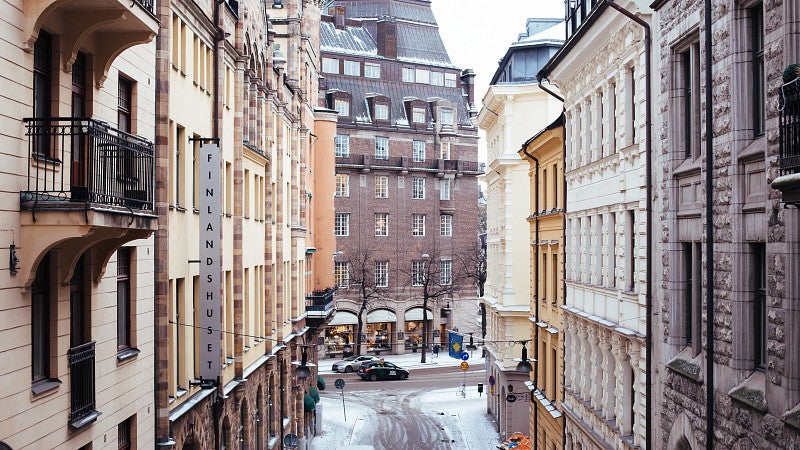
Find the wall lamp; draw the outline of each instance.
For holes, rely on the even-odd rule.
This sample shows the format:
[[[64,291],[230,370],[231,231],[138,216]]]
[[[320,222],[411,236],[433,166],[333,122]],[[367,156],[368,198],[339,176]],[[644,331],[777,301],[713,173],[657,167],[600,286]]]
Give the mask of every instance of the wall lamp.
[[[11,243],[9,249],[10,253],[9,254],[9,271],[11,275],[17,275],[17,265],[19,262],[19,258],[17,257],[15,244]]]
[[[296,376],[301,380],[305,380],[311,376],[311,371],[308,364],[307,359],[307,345],[302,345],[301,361],[299,363],[295,362],[292,364],[299,364],[295,371]]]
[[[521,372],[530,373],[533,369],[531,363],[537,360],[533,359],[529,359],[527,350],[526,345],[530,340],[523,340],[519,341],[512,342],[512,347],[514,343],[518,343],[522,345],[522,349],[521,358],[516,358],[512,360],[518,363],[516,367],[516,371]]]

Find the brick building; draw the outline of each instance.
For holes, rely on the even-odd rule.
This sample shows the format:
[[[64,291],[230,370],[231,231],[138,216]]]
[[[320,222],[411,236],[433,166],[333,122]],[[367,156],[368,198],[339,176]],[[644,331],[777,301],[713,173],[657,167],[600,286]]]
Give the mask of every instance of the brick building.
[[[422,340],[422,327],[428,327],[427,342],[446,340],[445,328],[460,326],[457,315],[474,315],[478,305],[462,300],[475,298],[475,282],[461,282],[456,290],[429,303],[427,314],[422,311],[422,290],[411,272],[434,267],[436,289],[460,279],[459,254],[477,247],[477,176],[481,170],[477,161],[477,129],[471,121],[475,114],[472,71],[458,69],[450,62],[428,0],[397,1],[393,0],[359,1],[328,1],[321,24],[322,68],[326,92],[325,105],[339,113],[336,141],[336,219],[337,251],[334,257],[338,288],[336,316],[327,331],[327,353],[353,352],[359,317],[365,325],[363,352],[416,352]],[[378,287],[375,298],[363,303],[360,286]],[[475,320],[468,331],[477,330]],[[356,266],[365,268],[355,275]]]
[[[800,216],[796,201],[799,143],[791,129],[798,123],[797,79],[782,79],[785,67],[800,60],[800,38],[797,33],[800,15],[796,2],[739,1],[715,2],[709,12],[702,1],[655,1],[660,36],[654,49],[658,63],[657,112],[664,122],[655,138],[662,219],[658,225],[660,266],[654,271],[659,288],[659,345],[660,399],[664,410],[659,423],[650,424],[660,429],[661,437],[653,446],[671,449],[727,448],[797,448],[800,444],[800,332],[800,316],[796,304],[800,296]],[[713,57],[709,68],[706,57]]]

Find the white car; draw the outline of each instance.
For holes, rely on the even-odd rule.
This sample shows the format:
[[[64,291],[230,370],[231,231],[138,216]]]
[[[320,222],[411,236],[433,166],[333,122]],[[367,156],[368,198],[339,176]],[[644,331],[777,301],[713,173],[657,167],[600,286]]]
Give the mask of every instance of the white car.
[[[355,356],[355,355],[336,362],[332,366],[332,372],[340,372],[348,373],[357,372],[361,366],[362,363],[366,361],[377,361],[381,359],[373,356],[367,355]]]

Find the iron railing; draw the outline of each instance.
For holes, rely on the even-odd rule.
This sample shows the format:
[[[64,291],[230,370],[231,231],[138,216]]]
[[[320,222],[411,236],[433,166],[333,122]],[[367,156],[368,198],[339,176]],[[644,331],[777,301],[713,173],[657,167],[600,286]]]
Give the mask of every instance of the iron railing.
[[[482,164],[476,161],[458,160],[428,159],[421,161],[415,161],[409,157],[390,157],[387,159],[377,159],[370,155],[364,155],[356,154],[336,158],[336,165],[343,165],[373,167],[377,167],[400,170],[403,169],[415,169],[464,172],[481,173],[483,172]]]
[[[132,0],[135,1],[133,2],[138,4],[143,8],[151,13],[151,14],[154,13],[154,0]]]
[[[95,342],[93,341],[68,349],[68,361],[70,373],[70,384],[71,404],[69,421],[72,423],[76,422],[94,412],[95,408]]]
[[[779,153],[779,167],[781,175],[800,173],[800,78],[799,78],[783,85],[780,90],[781,95],[779,101],[780,116],[779,123],[780,146]]]
[[[334,297],[335,289],[327,289],[323,291],[314,291],[313,293],[306,296],[306,312],[325,312],[331,310],[334,305]]]
[[[132,209],[154,211],[154,174],[155,164],[153,143],[142,138],[116,129],[101,121],[87,118],[25,118],[29,152],[27,190],[23,192],[22,201],[33,203],[67,201],[119,206]]]

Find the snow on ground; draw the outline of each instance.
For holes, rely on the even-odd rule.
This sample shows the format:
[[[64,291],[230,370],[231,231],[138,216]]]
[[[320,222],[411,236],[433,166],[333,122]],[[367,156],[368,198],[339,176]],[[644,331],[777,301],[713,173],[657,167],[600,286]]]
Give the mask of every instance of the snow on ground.
[[[477,386],[466,386],[466,396],[462,398],[457,391],[459,387],[454,387],[423,392],[413,406],[417,409],[437,415],[447,430],[452,439],[450,450],[487,450],[496,449],[501,442],[494,420],[488,415],[486,397],[477,393]],[[375,412],[346,399],[344,408],[340,391],[331,387],[321,393],[321,402],[317,405],[322,417],[322,433],[312,438],[308,448],[312,450],[336,450],[341,447],[350,450],[358,447],[344,447],[350,444],[351,436],[359,431],[364,422],[363,417]],[[409,355],[386,355],[385,359],[407,369],[439,365],[458,366],[461,361],[448,357],[446,353],[432,359],[430,354],[425,365],[419,362],[420,354]],[[320,360],[319,365],[320,372],[330,373],[330,368],[334,360]],[[483,365],[484,361],[477,350],[474,357],[469,360],[470,365],[478,364]],[[401,449],[375,449],[379,450],[403,450]]]

